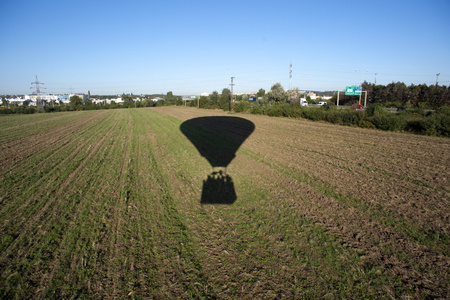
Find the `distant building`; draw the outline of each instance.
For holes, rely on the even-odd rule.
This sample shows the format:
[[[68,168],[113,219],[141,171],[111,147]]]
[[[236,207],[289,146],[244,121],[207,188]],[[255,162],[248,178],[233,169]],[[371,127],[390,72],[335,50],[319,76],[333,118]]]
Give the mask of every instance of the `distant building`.
[[[39,96],[41,101],[49,102],[52,101],[57,101],[58,99],[58,95],[42,95],[42,94]],[[38,95],[35,93],[34,93],[30,95],[25,95],[24,98],[25,100],[29,100],[35,102],[37,101]]]
[[[317,97],[316,93],[312,92],[310,92],[306,95],[310,97],[310,99],[315,100]]]
[[[76,94],[64,95],[42,95],[42,94],[39,96],[41,101],[46,102],[51,102],[53,101],[57,103],[69,104],[70,102],[70,97],[74,96],[78,96],[79,97],[83,100],[87,100],[87,96],[88,95],[75,93]],[[36,93],[32,93],[34,94],[26,95],[23,97],[23,101],[30,101],[30,105],[36,105],[37,100],[38,96]]]
[[[117,97],[119,98],[114,98],[102,100],[107,104],[111,104],[113,102],[117,104],[122,104],[124,102],[121,97]]]
[[[198,97],[194,96],[183,96],[182,99],[182,101],[192,101],[196,99]]]
[[[61,103],[68,104],[70,103],[70,99],[69,95],[58,95],[58,99],[57,100]]]
[[[9,105],[19,105],[19,106],[23,105],[23,102],[27,101],[26,99],[18,97],[14,97],[16,98],[7,98],[6,100]]]

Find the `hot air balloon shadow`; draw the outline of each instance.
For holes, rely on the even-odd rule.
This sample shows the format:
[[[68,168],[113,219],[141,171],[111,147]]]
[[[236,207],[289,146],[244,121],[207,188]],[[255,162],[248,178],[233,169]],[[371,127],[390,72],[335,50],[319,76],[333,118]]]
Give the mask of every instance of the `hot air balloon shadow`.
[[[231,176],[227,174],[227,168],[231,161],[235,158],[237,150],[247,138],[255,130],[255,125],[249,120],[242,118],[230,116],[223,116],[217,117],[211,116],[191,119],[184,122],[180,125],[180,130],[192,143],[197,149],[202,156],[206,158],[213,168],[213,172],[203,182],[201,204],[232,204],[236,201],[237,197]]]

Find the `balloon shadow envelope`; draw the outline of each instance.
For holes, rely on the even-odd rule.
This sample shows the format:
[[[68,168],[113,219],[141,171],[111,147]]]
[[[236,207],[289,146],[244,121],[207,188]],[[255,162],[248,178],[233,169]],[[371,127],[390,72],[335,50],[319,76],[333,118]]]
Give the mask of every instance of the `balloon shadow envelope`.
[[[255,125],[250,121],[243,118],[228,116],[215,117],[211,116],[191,119],[186,121],[181,124],[180,129],[185,136],[192,142],[202,156],[205,157],[213,168],[218,167],[226,168],[235,157],[238,149],[247,138],[255,130]],[[232,178],[222,171],[218,172],[212,172],[203,183],[202,198],[200,203],[221,204],[231,204],[237,199]]]

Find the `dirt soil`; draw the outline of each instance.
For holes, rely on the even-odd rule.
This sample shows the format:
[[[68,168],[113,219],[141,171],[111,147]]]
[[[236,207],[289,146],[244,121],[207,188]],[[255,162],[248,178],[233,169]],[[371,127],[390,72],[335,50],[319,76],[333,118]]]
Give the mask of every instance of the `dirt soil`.
[[[280,118],[183,107],[158,107],[40,115],[3,120],[18,123],[0,129],[0,298],[107,298],[198,299],[418,298],[450,299],[450,139],[342,126],[299,119]],[[210,148],[226,151],[233,142],[240,145],[235,153],[226,153],[226,164]],[[229,116],[241,118],[251,122],[222,122]],[[214,200],[215,189],[232,196]]]
[[[253,179],[254,184],[263,186],[268,189],[273,200],[288,203],[292,208],[304,214],[308,219],[341,237],[343,243],[360,252],[368,262],[380,266],[404,282],[426,290],[425,294],[450,297],[447,289],[450,271],[449,247],[450,225],[450,140],[439,138],[340,126],[303,120],[239,114],[232,114],[251,121],[255,124],[255,132],[242,144],[241,152],[228,167],[228,172],[234,172]],[[204,116],[227,116],[223,111],[171,108],[164,107],[155,109],[161,113],[183,121]],[[235,129],[229,128],[229,138],[233,136]],[[210,128],[219,131],[228,131],[222,128]]]

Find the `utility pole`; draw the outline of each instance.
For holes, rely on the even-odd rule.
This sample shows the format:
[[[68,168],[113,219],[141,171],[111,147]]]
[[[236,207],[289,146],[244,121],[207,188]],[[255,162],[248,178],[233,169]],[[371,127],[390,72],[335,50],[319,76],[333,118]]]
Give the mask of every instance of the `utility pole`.
[[[292,61],[290,64],[289,79],[289,90],[292,90]]]
[[[438,80],[440,73],[437,73],[436,76],[437,76],[436,81],[436,86],[438,86]]]
[[[362,90],[362,86],[363,80],[362,82],[363,76],[363,72],[364,70],[355,69],[356,72],[361,72],[361,82],[360,87],[361,85],[361,92]],[[359,103],[361,103],[361,94],[363,93],[360,93],[359,98]],[[367,68],[365,71],[366,72],[368,72]]]
[[[40,84],[45,84],[43,83],[38,81],[38,78],[36,74],[36,78],[35,82],[30,83],[33,84],[35,84],[36,88],[37,97],[36,102],[38,112],[42,112],[43,110],[43,108],[41,104],[40,93]],[[33,87],[29,88],[32,89],[33,89]]]
[[[290,62],[289,80],[289,101],[291,101],[292,85],[292,62]]]
[[[229,109],[231,112],[232,106],[233,92],[233,88],[234,84],[233,83],[233,79],[236,77],[231,77],[231,92],[230,105]]]
[[[376,78],[378,73],[375,73],[375,80],[374,84],[376,85]]]

